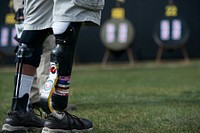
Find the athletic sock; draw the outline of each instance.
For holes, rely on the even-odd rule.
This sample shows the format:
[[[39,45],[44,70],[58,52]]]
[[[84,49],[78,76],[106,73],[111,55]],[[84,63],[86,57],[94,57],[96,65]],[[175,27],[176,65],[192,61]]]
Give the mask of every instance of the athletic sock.
[[[19,94],[16,94],[14,95],[19,97],[14,97],[13,100],[13,105],[15,105],[12,109],[12,110],[16,110],[20,112],[22,114],[27,113],[25,112],[29,111],[29,107],[28,107],[30,100],[29,96],[30,96],[31,87],[33,82],[33,76],[30,76],[23,74],[21,76],[21,83],[19,89]]]

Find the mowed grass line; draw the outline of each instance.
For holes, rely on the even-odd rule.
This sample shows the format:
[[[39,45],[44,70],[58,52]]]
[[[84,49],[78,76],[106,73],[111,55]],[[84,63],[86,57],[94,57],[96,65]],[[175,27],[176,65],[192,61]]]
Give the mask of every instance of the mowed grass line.
[[[142,63],[131,67],[123,65],[102,67],[98,65],[75,66],[73,70],[71,86],[71,95],[69,103],[76,104],[78,109],[70,113],[93,120],[94,126],[94,133],[123,133],[198,133],[200,129],[200,63],[197,61],[187,65],[179,64],[174,65],[170,64],[153,65],[148,63]],[[0,125],[2,125],[3,119],[7,111],[10,107],[11,98],[13,94],[13,73],[8,71],[0,71],[0,81],[1,85],[0,94]]]

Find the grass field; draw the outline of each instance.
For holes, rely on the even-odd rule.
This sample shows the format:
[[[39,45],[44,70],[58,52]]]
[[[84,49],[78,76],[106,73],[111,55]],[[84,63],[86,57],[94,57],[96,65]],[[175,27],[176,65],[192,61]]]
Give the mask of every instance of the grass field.
[[[124,65],[108,65],[106,68],[99,65],[80,65],[74,67],[72,79],[70,103],[76,104],[78,109],[70,113],[87,118],[93,121],[94,125],[94,133],[171,133],[198,133],[200,129],[200,61],[192,61],[191,63],[185,64],[180,62],[176,63],[162,63],[157,65],[152,62],[138,63],[134,66]],[[0,73],[0,127],[8,109],[10,109],[11,98],[13,93],[13,69],[9,69],[1,68]]]

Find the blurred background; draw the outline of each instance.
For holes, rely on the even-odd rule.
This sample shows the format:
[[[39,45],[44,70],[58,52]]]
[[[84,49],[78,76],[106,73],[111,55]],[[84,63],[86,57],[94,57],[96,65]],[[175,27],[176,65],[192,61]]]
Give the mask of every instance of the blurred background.
[[[127,49],[131,50],[131,54],[135,61],[156,60],[159,52],[159,48],[164,48],[161,54],[163,59],[168,59],[172,60],[183,59],[184,55],[181,48],[184,46],[188,55],[189,59],[196,59],[200,58],[200,0],[132,0],[127,0],[123,2],[118,2],[115,0],[106,0],[106,4],[104,9],[102,13],[102,23],[101,27],[83,27],[81,31],[78,43],[76,59],[78,63],[101,63],[105,55],[106,49],[110,54],[108,61],[117,61],[121,62],[128,61]],[[13,64],[14,54],[13,52],[14,48],[17,44],[13,39],[16,33],[14,26],[14,15],[12,7],[12,0],[2,0],[0,6],[1,13],[0,14],[0,65]],[[110,21],[115,27],[119,26],[119,23],[123,23],[125,19],[130,22],[133,29],[133,34],[130,35],[131,40],[127,47],[117,50],[117,51],[107,47],[105,43],[101,37],[101,33],[107,35],[106,27],[103,31],[102,28],[104,25]],[[162,27],[161,21],[162,22],[167,22],[169,20],[169,25],[166,23],[165,28],[168,26],[172,28],[170,28],[169,32],[173,32],[173,20],[177,21],[178,25],[178,31],[182,32],[178,36],[178,40],[169,38],[169,40],[161,39],[161,42],[156,41],[154,37],[155,33],[158,37],[161,37]],[[113,17],[112,14],[112,9],[117,7],[123,9],[123,13],[122,18],[118,18],[119,22],[112,22]],[[170,10],[176,14],[172,15],[166,15],[166,12],[170,12]],[[173,47],[172,44],[176,45],[180,43],[182,47]],[[166,7],[171,5],[176,7],[168,8]],[[113,34],[117,36],[118,32]],[[166,44],[162,44],[162,40]],[[170,48],[167,46],[170,45]]]

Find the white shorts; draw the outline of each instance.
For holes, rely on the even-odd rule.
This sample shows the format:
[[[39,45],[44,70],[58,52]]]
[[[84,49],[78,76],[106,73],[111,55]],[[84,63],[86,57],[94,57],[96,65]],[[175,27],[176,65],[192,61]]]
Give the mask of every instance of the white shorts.
[[[25,17],[24,26],[24,30],[39,30],[49,28],[51,27],[53,22],[63,21],[72,22],[92,22],[96,24],[100,25],[101,15],[101,10],[102,10],[105,3],[105,0],[92,0],[92,3],[91,0],[24,0],[24,13]]]

